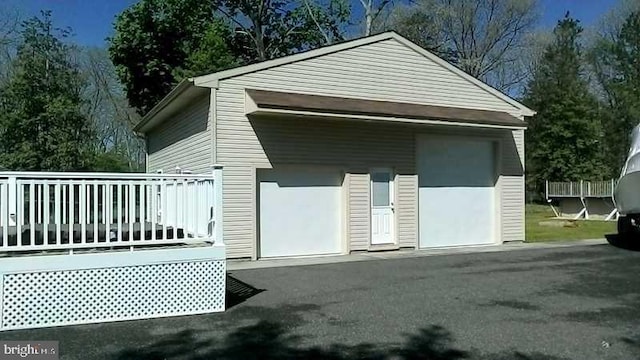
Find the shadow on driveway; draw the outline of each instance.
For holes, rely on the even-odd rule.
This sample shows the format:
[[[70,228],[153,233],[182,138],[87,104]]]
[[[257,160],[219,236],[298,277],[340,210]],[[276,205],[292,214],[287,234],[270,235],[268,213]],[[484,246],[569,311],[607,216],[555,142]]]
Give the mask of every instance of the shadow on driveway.
[[[209,359],[248,360],[292,360],[296,359],[333,360],[363,359],[367,360],[390,359],[458,360],[463,359],[522,360],[563,360],[562,358],[554,357],[539,353],[526,354],[519,352],[506,352],[481,356],[474,356],[469,352],[457,349],[452,346],[452,336],[447,330],[439,326],[430,326],[422,329],[416,334],[406,336],[404,343],[398,346],[384,346],[368,343],[353,345],[334,344],[324,347],[312,346],[308,347],[300,346],[304,337],[291,334],[283,323],[262,320],[253,325],[242,327],[228,334],[222,339],[206,339],[195,331],[187,330],[171,335],[143,348],[127,349],[116,355],[116,360],[133,359],[145,360],[174,359],[202,360]]]
[[[618,234],[608,234],[604,236],[610,244],[616,247],[627,250],[636,251],[640,251],[640,234],[633,236],[622,236]]]
[[[399,349],[381,349],[372,344],[350,345],[334,345],[324,348],[299,346],[302,337],[290,334],[284,324],[270,321],[260,321],[254,325],[243,327],[227,335],[220,342],[213,339],[200,340],[197,333],[191,330],[183,331],[141,349],[124,350],[115,359],[135,359],[146,360],[184,358],[192,360],[217,359],[241,360],[262,359],[325,359],[329,360],[348,359],[383,359],[395,354],[406,359],[452,359],[467,359],[467,353],[451,348],[449,334],[442,328],[432,327],[421,330],[419,334],[409,337],[405,346]]]
[[[264,291],[264,289],[259,289],[252,286],[238,279],[227,273],[226,278],[226,309],[229,309]]]

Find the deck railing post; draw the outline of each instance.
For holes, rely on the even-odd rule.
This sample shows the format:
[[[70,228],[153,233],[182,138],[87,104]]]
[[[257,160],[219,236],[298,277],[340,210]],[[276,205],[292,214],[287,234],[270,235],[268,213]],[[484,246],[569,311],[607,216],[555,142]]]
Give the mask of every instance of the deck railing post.
[[[213,229],[214,241],[218,244],[224,244],[223,231],[223,165],[213,165],[213,174],[214,182],[213,184],[214,196]]]
[[[549,198],[549,181],[547,180],[545,180],[545,200],[548,200]]]
[[[613,199],[614,193],[614,189],[615,185],[614,183],[614,179],[611,179],[611,196]]]
[[[8,204],[9,224],[15,226],[17,223],[17,178],[14,176],[9,176],[7,186],[8,184]]]

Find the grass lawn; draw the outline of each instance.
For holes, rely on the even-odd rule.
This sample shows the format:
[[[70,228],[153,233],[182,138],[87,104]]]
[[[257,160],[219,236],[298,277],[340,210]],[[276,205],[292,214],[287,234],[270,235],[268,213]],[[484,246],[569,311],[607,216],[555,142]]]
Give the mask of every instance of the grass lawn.
[[[615,234],[617,230],[615,221],[579,220],[571,223],[575,227],[540,225],[540,222],[551,222],[555,224],[567,223],[567,220],[558,220],[554,219],[554,215],[548,205],[527,204],[525,209],[526,235],[526,242],[537,242],[563,240],[569,240],[590,239],[603,238],[605,234]]]

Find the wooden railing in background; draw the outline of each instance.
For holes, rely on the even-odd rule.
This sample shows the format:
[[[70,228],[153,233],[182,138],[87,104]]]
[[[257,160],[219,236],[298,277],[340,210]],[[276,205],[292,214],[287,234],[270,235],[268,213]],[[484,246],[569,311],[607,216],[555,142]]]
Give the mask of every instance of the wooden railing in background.
[[[571,197],[583,198],[590,197],[599,197],[603,198],[608,197],[612,197],[615,185],[615,180],[606,180],[604,181],[586,181],[564,182],[552,182],[546,181],[545,192],[546,190],[546,198]]]

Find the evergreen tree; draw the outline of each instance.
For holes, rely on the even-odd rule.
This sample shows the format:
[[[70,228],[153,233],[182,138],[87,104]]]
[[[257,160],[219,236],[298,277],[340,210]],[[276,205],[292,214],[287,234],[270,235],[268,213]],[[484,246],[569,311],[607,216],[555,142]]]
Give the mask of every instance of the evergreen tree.
[[[0,166],[12,170],[25,170],[62,171],[81,170],[89,168],[91,160],[91,147],[93,140],[90,123],[81,110],[81,91],[83,84],[78,65],[72,59],[72,48],[63,41],[67,33],[53,28],[50,12],[42,12],[42,16],[33,18],[24,22],[16,57],[12,64],[13,69],[12,76],[0,90]]]
[[[630,133],[633,128],[640,123],[640,12],[635,12],[628,16],[615,41],[603,49],[608,52],[609,62],[612,71],[610,78],[606,79],[605,87],[609,96],[610,107],[605,125],[605,129],[608,159],[610,157],[612,168],[612,176],[618,175],[625,161],[630,145]]]
[[[554,30],[554,40],[546,49],[525,92],[524,103],[538,112],[529,122],[529,129],[525,132],[527,188],[531,191],[540,191],[545,180],[559,181],[578,180],[597,180],[605,175],[602,152],[602,127],[599,115],[597,99],[589,92],[587,81],[583,78],[582,59],[582,51],[579,40],[582,30],[578,21],[567,16],[557,24]]]

